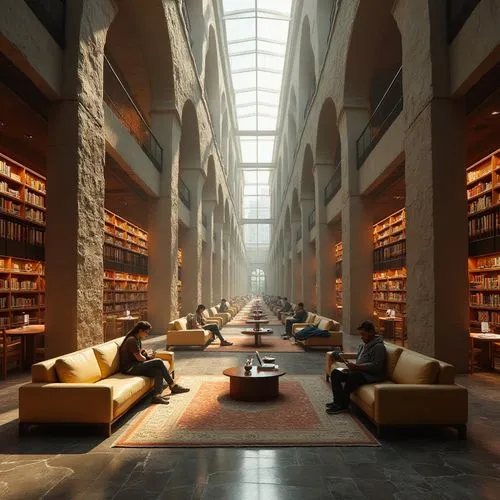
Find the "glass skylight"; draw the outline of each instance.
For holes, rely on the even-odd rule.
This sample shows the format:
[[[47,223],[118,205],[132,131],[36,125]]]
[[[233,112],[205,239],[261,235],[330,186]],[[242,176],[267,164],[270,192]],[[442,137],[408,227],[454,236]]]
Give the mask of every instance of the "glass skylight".
[[[242,157],[242,163],[272,163],[275,137],[271,133],[276,131],[285,57],[292,3],[292,0],[222,0],[230,67],[236,106],[236,115],[239,132],[255,133],[255,137],[241,136],[240,141]],[[258,137],[259,131],[271,134],[264,137]]]

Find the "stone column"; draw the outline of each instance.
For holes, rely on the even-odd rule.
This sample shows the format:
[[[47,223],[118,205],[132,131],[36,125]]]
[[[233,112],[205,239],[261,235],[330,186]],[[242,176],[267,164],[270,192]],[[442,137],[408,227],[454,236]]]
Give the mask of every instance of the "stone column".
[[[216,201],[207,201],[203,201],[203,210],[206,217],[207,225],[205,229],[206,241],[203,251],[202,272],[202,302],[212,305],[214,301],[218,302],[219,298],[214,295],[213,283],[214,246],[214,212],[216,205]]]
[[[301,270],[298,265],[297,244],[296,238],[297,232],[300,227],[300,221],[293,221],[291,225],[292,228],[291,233],[291,292],[290,290],[291,299],[295,302],[303,301],[300,293],[300,274]]]
[[[469,314],[467,265],[468,247],[465,159],[465,119],[463,107],[449,96],[449,48],[446,38],[446,10],[443,2],[414,2],[410,0],[399,0],[394,7],[394,14],[402,35],[404,116],[405,126],[405,169],[407,225],[407,329],[410,348],[453,364],[459,372],[466,372],[468,362],[468,326]]]
[[[290,244],[289,235],[285,234],[284,242],[283,257],[283,274],[284,278],[283,283],[283,294],[289,299],[291,299],[290,294],[291,285],[290,266]]]
[[[46,293],[47,357],[53,357],[103,342],[103,276],[104,208],[105,182],[104,178],[105,148],[103,97],[103,58],[107,30],[115,14],[112,1],[76,0],[66,6],[66,46],[62,71],[61,99],[53,102],[50,110],[47,164],[47,190]]]
[[[230,297],[231,293],[230,286],[230,268],[231,260],[230,237],[230,231],[225,229],[224,232],[225,249],[224,250],[223,273],[223,294],[226,298]]]
[[[314,207],[314,200],[301,200],[301,216],[302,238],[301,242],[302,248],[301,252],[302,256],[302,288],[301,295],[306,308],[310,310],[313,306],[317,306],[316,297],[316,291],[315,282],[316,278],[315,273],[315,267],[313,251],[313,247],[310,242],[309,227],[308,218]]]
[[[366,107],[345,106],[339,116],[339,130],[342,146],[342,231],[343,253],[342,273],[343,285],[343,330],[350,334],[357,334],[357,328],[362,321],[372,320],[374,307],[373,300],[373,222],[368,201],[360,196],[359,183],[359,173],[357,168],[356,141],[369,119]],[[332,297],[335,294],[332,288]]]
[[[335,297],[335,240],[331,228],[328,226],[324,192],[324,188],[329,182],[334,171],[334,165],[329,163],[316,163],[314,171],[315,187],[316,213],[316,270],[317,296],[317,304],[318,310],[322,315],[332,318],[337,318],[337,311]]]
[[[182,314],[185,314],[195,309],[198,304],[201,303],[202,261],[202,193],[204,181],[204,174],[202,169],[184,169],[182,172],[182,178],[189,188],[191,197],[190,223],[190,227],[183,236],[184,263],[182,280],[183,286]]]
[[[223,297],[223,226],[222,222],[215,222],[214,227],[214,234],[215,238],[214,245],[213,279],[213,296],[217,302],[219,300]]]
[[[148,295],[148,319],[153,326],[153,330],[159,333],[167,331],[169,322],[178,316],[178,265],[177,261],[178,241],[178,182],[179,160],[178,152],[181,134],[180,122],[175,110],[157,110],[152,113],[152,125],[155,135],[161,143],[163,148],[163,170],[160,180],[160,192],[159,197],[150,201],[149,208],[148,233],[149,237],[148,246],[148,266],[149,270]]]

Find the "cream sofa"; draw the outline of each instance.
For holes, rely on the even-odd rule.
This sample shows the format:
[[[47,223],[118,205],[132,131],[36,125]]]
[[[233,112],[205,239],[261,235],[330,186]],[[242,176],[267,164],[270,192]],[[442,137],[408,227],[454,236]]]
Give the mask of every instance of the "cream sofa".
[[[167,349],[171,347],[180,346],[188,347],[189,346],[205,348],[208,345],[216,338],[210,331],[201,329],[187,329],[187,320],[185,316],[169,323],[166,338]]]
[[[295,323],[292,327],[293,334],[295,334],[308,326],[312,325],[322,330],[329,331],[330,335],[329,337],[312,337],[305,340],[297,340],[296,342],[301,345],[306,349],[312,347],[337,347],[341,349],[343,344],[342,333],[340,330],[340,324],[332,319],[317,315],[313,313],[309,313],[305,323]]]
[[[364,385],[351,394],[351,401],[363,411],[376,426],[379,435],[383,427],[395,426],[438,425],[452,426],[456,428],[461,438],[465,438],[468,415],[468,391],[463,387],[455,384],[455,368],[451,365],[390,343],[385,343],[387,351],[387,381]],[[326,375],[328,380],[333,368],[346,366],[333,360],[332,352],[327,352],[326,357]],[[356,354],[345,357],[355,358]]]
[[[32,365],[32,382],[19,387],[19,434],[25,433],[31,424],[94,424],[102,427],[106,436],[111,435],[111,425],[125,413],[153,388],[153,379],[148,377],[123,374],[119,372],[119,347],[124,337],[102,344],[38,363]],[[174,372],[174,352],[163,351],[156,354],[166,363],[169,371]]]

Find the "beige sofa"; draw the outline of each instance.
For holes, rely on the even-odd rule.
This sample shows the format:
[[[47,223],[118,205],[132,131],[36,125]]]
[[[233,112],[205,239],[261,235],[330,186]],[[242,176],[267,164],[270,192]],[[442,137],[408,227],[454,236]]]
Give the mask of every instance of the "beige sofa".
[[[186,316],[173,321],[168,324],[168,330],[166,336],[166,341],[167,349],[177,346],[192,347],[200,347],[204,348],[212,342],[216,338],[210,331],[202,329],[187,329],[187,321]]]
[[[461,438],[465,438],[468,415],[468,390],[455,383],[455,368],[451,365],[390,343],[385,343],[387,351],[387,380],[380,383],[369,384],[362,386],[351,394],[351,401],[363,411],[376,426],[379,434],[384,427],[395,426],[436,425],[452,426],[457,429]],[[326,375],[328,380],[333,368],[346,366],[333,360],[331,351],[326,356]],[[357,355],[345,355],[352,358]]]
[[[111,434],[111,425],[148,393],[152,389],[154,381],[148,377],[123,374],[119,372],[119,347],[124,338],[119,338],[106,343],[34,364],[32,368],[32,382],[19,387],[19,434],[25,433],[31,424],[90,424],[102,426],[107,437]],[[156,354],[166,363],[169,371],[174,372],[174,352],[163,351]]]
[[[340,323],[328,318],[312,313],[308,313],[307,321],[304,323],[297,323],[292,326],[292,332],[295,334],[307,326],[313,325],[318,328],[324,330],[329,331],[330,335],[329,337],[312,337],[305,340],[297,340],[296,342],[301,345],[306,349],[313,347],[333,347],[342,349],[343,342],[342,335],[343,335],[340,329]]]

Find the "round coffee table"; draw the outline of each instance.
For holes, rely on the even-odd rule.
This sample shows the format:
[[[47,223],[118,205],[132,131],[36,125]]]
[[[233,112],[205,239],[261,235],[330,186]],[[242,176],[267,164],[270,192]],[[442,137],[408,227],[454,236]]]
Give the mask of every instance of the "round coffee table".
[[[242,330],[241,333],[245,335],[254,335],[255,341],[255,347],[261,347],[262,345],[261,336],[264,335],[272,335],[274,330],[270,329],[245,329],[247,330]]]
[[[267,319],[252,319],[248,318],[246,322],[248,324],[254,324],[255,326],[255,330],[259,330],[261,325],[264,325],[269,323],[269,320]]]
[[[279,395],[279,378],[287,373],[282,370],[262,371],[253,365],[250,375],[246,373],[243,367],[235,367],[224,370],[223,375],[230,377],[230,397],[234,400],[255,402],[256,401],[266,401],[276,399]]]

